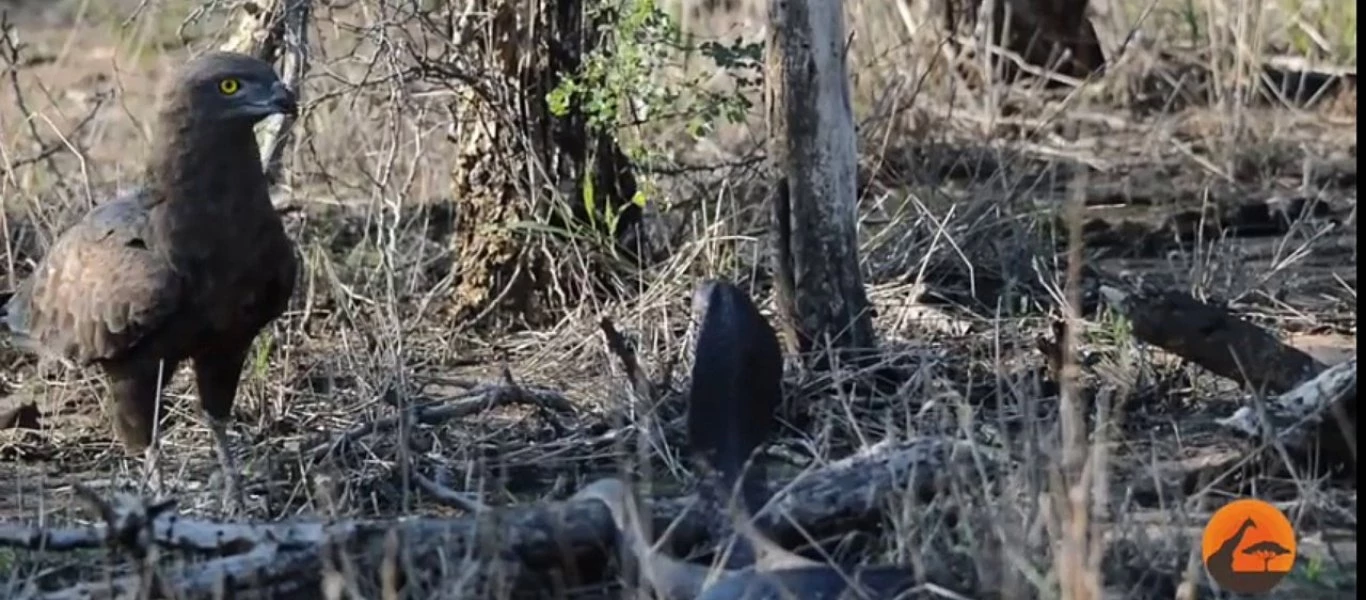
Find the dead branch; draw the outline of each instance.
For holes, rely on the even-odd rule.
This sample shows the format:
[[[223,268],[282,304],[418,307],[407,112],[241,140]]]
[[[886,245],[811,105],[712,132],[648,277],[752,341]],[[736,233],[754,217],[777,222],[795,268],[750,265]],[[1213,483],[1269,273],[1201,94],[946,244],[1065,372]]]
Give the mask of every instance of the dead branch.
[[[295,93],[303,106],[302,83],[308,69],[307,27],[311,12],[311,0],[265,0],[267,4],[263,6],[251,1],[244,2],[240,7],[241,14],[228,41],[220,49],[248,54],[273,62],[279,54],[281,61],[281,78]],[[278,181],[282,155],[298,116],[276,115],[267,119],[258,130],[258,141],[262,154],[262,162],[269,181]]]
[[[1113,285],[1102,285],[1100,289],[1107,301],[1131,321],[1135,338],[1161,348],[1199,365],[1215,374],[1241,383],[1254,389],[1277,393],[1287,392],[1322,371],[1324,366],[1304,352],[1281,342],[1267,331],[1232,314],[1224,309],[1206,304],[1180,292],[1144,288],[1125,290]]]
[[[550,409],[560,412],[573,412],[573,405],[557,392],[544,388],[523,386],[515,384],[481,385],[453,399],[413,406],[409,415],[410,422],[433,425],[503,406],[514,404],[523,404]],[[356,425],[333,440],[311,449],[313,455],[318,461],[338,448],[357,441],[370,434],[391,430],[397,426],[400,420],[399,415]]]
[[[38,148],[32,155],[18,158],[4,157],[0,161],[0,175],[16,183],[15,170],[24,166],[41,162],[45,163],[56,178],[60,188],[70,189],[62,168],[56,162],[55,156],[64,151],[81,154],[84,150],[73,143],[94,120],[111,96],[106,92],[98,93],[85,116],[67,132],[59,135],[56,141],[46,142],[36,126],[39,120],[31,109],[20,84],[19,74],[27,60],[23,55],[28,45],[20,43],[7,13],[0,11],[0,59],[5,77],[14,91],[13,100],[21,118],[16,121],[24,123],[31,140]],[[89,196],[88,184],[85,188],[87,198]]]
[[[150,596],[213,597],[213,592],[221,582],[231,581],[244,583],[252,582],[278,593],[299,591],[305,588],[300,582],[290,580],[290,574],[310,569],[318,570],[317,556],[307,553],[282,551],[268,546],[261,546],[244,554],[216,559],[199,565],[193,570],[161,576],[155,583],[155,592]],[[55,592],[45,593],[29,590],[20,597],[47,600],[87,600],[99,598],[145,598],[145,579],[138,575],[129,575],[98,582],[81,583]]]
[[[1257,439],[1267,440],[1274,439],[1286,445],[1287,449],[1298,454],[1310,454],[1316,441],[1328,446],[1323,453],[1337,461],[1349,457],[1354,464],[1357,456],[1355,433],[1355,419],[1357,360],[1353,358],[1325,370],[1317,376],[1289,391],[1266,401],[1265,422],[1254,407],[1244,406],[1228,417],[1216,421],[1222,426]]]
[[[228,557],[186,567],[162,578],[156,591],[191,597],[211,596],[220,585],[240,593],[283,585],[317,589],[328,547],[346,548],[360,575],[379,573],[381,564],[399,551],[398,564],[410,565],[406,585],[411,589],[439,583],[418,581],[444,571],[451,560],[474,560],[480,569],[517,565],[504,575],[480,574],[480,585],[527,585],[524,575],[567,566],[572,561],[605,561],[615,528],[606,508],[594,501],[550,502],[503,508],[456,518],[414,517],[384,520],[290,522],[265,524],[227,523],[176,515],[165,502],[150,506],[131,496],[120,496],[100,504],[104,523],[82,528],[50,529],[12,524],[0,525],[0,546],[62,550],[103,547],[112,544],[134,554],[156,548]],[[880,522],[883,508],[910,490],[925,498],[937,493],[953,465],[964,464],[978,448],[942,438],[923,438],[907,442],[877,445],[864,453],[810,473],[778,491],[773,502],[755,518],[779,542],[793,544]],[[674,546],[688,547],[705,539],[708,516],[689,510],[691,499],[683,498],[654,503],[651,510],[657,530],[665,530],[677,519],[671,537]],[[97,598],[117,596],[140,584],[135,577],[117,578],[32,596],[36,598]],[[123,535],[134,520],[118,516],[144,515],[139,535]],[[403,541],[395,547],[390,538],[395,535]]]
[[[488,510],[487,506],[481,503],[476,497],[459,493],[437,481],[429,478],[414,470],[412,476],[416,484],[424,491],[443,504],[450,506],[472,513]]]

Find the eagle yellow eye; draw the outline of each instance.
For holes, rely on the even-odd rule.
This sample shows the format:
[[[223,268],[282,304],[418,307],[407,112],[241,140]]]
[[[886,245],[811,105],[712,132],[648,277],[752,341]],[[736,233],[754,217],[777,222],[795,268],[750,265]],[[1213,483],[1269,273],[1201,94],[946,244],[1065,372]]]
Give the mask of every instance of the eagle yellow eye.
[[[218,90],[224,95],[232,95],[238,92],[240,88],[240,82],[234,78],[227,78],[222,80],[218,84]]]

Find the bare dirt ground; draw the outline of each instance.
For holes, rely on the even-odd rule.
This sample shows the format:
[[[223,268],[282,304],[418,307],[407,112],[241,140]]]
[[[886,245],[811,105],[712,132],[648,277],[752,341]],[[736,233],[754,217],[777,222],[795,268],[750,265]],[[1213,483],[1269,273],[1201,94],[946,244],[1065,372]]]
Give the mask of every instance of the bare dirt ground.
[[[1057,390],[1035,345],[1059,310],[1031,290],[1060,290],[1069,194],[1082,193],[1087,258],[1094,264],[1227,306],[1331,365],[1356,354],[1356,110],[1354,89],[1301,106],[1130,84],[1080,94],[1004,86],[990,94],[1000,110],[988,118],[985,96],[960,106],[935,91],[908,92],[913,75],[856,66],[862,176],[860,207],[865,276],[883,344],[912,374],[901,385],[853,399],[826,381],[804,380],[791,369],[787,390],[822,410],[809,432],[785,434],[771,453],[791,472],[851,453],[884,437],[944,433],[996,440],[1037,436],[1049,462],[1045,430],[1057,421]],[[457,276],[446,266],[458,199],[450,198],[448,123],[437,98],[422,112],[423,91],[399,108],[362,76],[364,61],[346,38],[367,13],[338,6],[318,9],[319,65],[308,80],[306,113],[278,195],[309,265],[291,310],[259,341],[240,392],[233,428],[254,519],[455,513],[408,476],[420,472],[493,505],[566,496],[588,479],[613,472],[624,440],[640,435],[623,403],[625,382],[602,343],[596,323],[606,315],[635,340],[642,363],[657,377],[674,364],[666,416],[679,414],[689,360],[688,290],[699,277],[721,275],[751,285],[764,310],[770,308],[769,276],[756,267],[765,252],[766,213],[756,202],[753,160],[762,118],[697,141],[659,137],[686,170],[655,175],[665,204],[650,211],[671,253],[626,304],[585,298],[552,329],[508,332],[450,319],[441,307]],[[1081,328],[1087,388],[1113,390],[1115,419],[1108,429],[1108,505],[1094,517],[1107,525],[1106,598],[1215,597],[1191,553],[1205,518],[1229,497],[1254,496],[1278,503],[1296,525],[1302,549],[1295,570],[1274,598],[1355,598],[1356,483],[1325,476],[1291,476],[1271,451],[1232,437],[1214,424],[1246,398],[1234,385],[1131,339],[1122,319],[1104,311]],[[0,1],[14,27],[0,63],[0,195],[4,202],[4,288],[14,287],[65,224],[136,176],[158,82],[189,53],[176,28],[193,7],[158,3]],[[36,402],[40,427],[0,431],[0,517],[53,522],[90,519],[73,501],[72,484],[127,488],[140,467],[118,447],[100,413],[101,388],[93,378],[0,347],[0,408]],[[1049,559],[1008,549],[1048,547],[1035,465],[1021,465],[1011,486],[964,482],[959,496],[942,501],[979,510],[975,545],[939,541],[941,505],[891,519],[867,560],[918,560],[933,552],[957,555],[1003,588],[1031,590],[1020,597],[1053,597]],[[184,512],[218,512],[216,462],[186,377],[171,388],[163,464]],[[519,385],[554,390],[571,407],[510,405],[464,411],[461,417],[340,439],[357,427],[394,417],[400,407],[459,405],[481,384],[506,385],[507,373]],[[0,549],[0,578],[52,587],[90,574],[89,556]],[[680,457],[681,429],[668,421],[652,465],[658,491],[688,486],[692,476]],[[222,42],[213,26],[188,27],[188,47],[199,51]],[[1138,79],[1129,64],[1111,77],[1127,82]],[[711,29],[751,18],[716,16]]]

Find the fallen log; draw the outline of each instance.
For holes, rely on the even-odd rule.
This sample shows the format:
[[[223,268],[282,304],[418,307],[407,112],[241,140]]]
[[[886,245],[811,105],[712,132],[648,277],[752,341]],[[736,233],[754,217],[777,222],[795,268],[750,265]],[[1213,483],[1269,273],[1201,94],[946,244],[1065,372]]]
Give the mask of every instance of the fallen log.
[[[1135,339],[1157,346],[1201,366],[1215,374],[1235,381],[1254,391],[1253,406],[1242,406],[1234,415],[1220,421],[1220,425],[1267,442],[1275,439],[1294,455],[1331,469],[1355,469],[1356,460],[1355,358],[1330,368],[1305,352],[1278,340],[1273,334],[1221,308],[1200,302],[1184,293],[1140,287],[1131,291],[1115,285],[1101,284],[1100,291],[1107,301],[1131,320]],[[1256,404],[1263,393],[1277,394],[1267,401],[1267,419],[1259,419]]]
[[[1124,314],[1132,324],[1134,337],[1143,342],[1154,345],[1201,366],[1215,374],[1238,382],[1255,390],[1273,393],[1285,393],[1318,374],[1326,367],[1304,352],[1281,342],[1269,332],[1218,307],[1203,303],[1184,293],[1141,287],[1130,290],[1111,285],[1102,285],[1100,289],[1109,304]]]
[[[466,597],[494,597],[493,589],[522,592],[547,586],[547,573],[582,574],[575,583],[597,582],[591,571],[605,563],[616,529],[608,511],[599,501],[549,502],[514,506],[456,518],[416,517],[375,520],[244,523],[222,522],[177,515],[171,502],[147,503],[131,494],[102,499],[87,491],[82,493],[104,521],[88,527],[50,528],[11,524],[0,525],[0,546],[54,551],[104,547],[119,550],[144,563],[170,551],[218,557],[206,562],[162,569],[154,579],[131,575],[105,578],[54,591],[11,590],[11,597],[46,598],[115,598],[148,591],[154,596],[209,597],[226,590],[231,594],[262,594],[319,589],[322,584],[368,589],[399,586],[418,596],[447,595],[457,583]],[[808,473],[774,492],[775,499],[755,517],[760,528],[785,545],[878,525],[886,506],[913,492],[926,501],[943,487],[954,466],[965,466],[973,460],[996,463],[981,447],[942,438],[922,438],[906,442],[879,444],[860,454]],[[672,528],[669,539],[676,548],[694,546],[705,538],[709,517],[692,510],[689,497],[654,503],[649,509],[658,532]]]

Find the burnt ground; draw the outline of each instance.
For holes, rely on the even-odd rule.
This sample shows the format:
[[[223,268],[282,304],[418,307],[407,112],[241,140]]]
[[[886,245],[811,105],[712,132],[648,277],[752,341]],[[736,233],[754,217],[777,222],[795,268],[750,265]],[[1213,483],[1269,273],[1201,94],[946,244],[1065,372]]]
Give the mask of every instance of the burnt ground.
[[[1354,355],[1356,330],[1356,147],[1354,98],[1349,111],[1255,106],[1229,111],[1201,105],[1159,114],[1100,104],[1051,121],[1005,122],[986,132],[938,113],[935,134],[914,136],[886,125],[905,143],[886,145],[876,123],[863,131],[861,203],[865,273],[884,349],[907,373],[895,387],[857,391],[855,397],[789,370],[789,391],[818,415],[804,434],[786,433],[770,453],[782,478],[811,463],[848,454],[886,435],[951,434],[990,443],[1038,437],[1041,445],[1058,419],[1058,393],[1036,344],[1059,312],[1049,293],[1060,283],[1068,224],[1063,208],[1079,190],[1085,205],[1080,221],[1089,264],[1226,306],[1329,364]],[[437,307],[449,274],[431,266],[448,256],[451,204],[436,166],[427,192],[390,223],[351,166],[365,164],[346,144],[362,138],[348,118],[365,107],[330,97],[311,107],[309,150],[292,158],[290,227],[309,258],[309,275],[290,311],[263,341],[247,372],[233,430],[254,519],[456,513],[402,477],[403,461],[458,490],[481,490],[488,505],[565,497],[588,478],[609,474],[638,429],[622,425],[625,383],[599,339],[597,318],[610,315],[638,343],[642,361],[657,377],[676,360],[661,416],[678,415],[688,367],[687,287],[699,276],[726,276],[754,285],[765,311],[771,306],[768,277],[751,271],[766,228],[748,187],[761,187],[748,167],[701,169],[660,179],[677,204],[656,219],[675,256],[697,255],[689,266],[658,265],[649,294],[614,304],[589,302],[550,331],[489,332],[448,322]],[[1122,319],[1102,308],[1085,316],[1081,331],[1086,390],[1112,394],[1109,525],[1113,536],[1105,569],[1108,597],[1173,598],[1205,518],[1228,497],[1253,495],[1275,501],[1294,521],[1302,539],[1296,568],[1276,598],[1344,598],[1355,594],[1355,483],[1328,476],[1292,476],[1274,454],[1215,425],[1247,399],[1235,385],[1131,339]],[[66,153],[16,166],[4,180],[8,275],[17,276],[90,195],[118,186],[137,152],[153,81],[175,55],[149,53],[112,76],[103,66],[128,46],[115,38],[27,35],[33,60],[19,70],[31,112],[45,114],[83,148],[89,174]],[[0,515],[6,519],[89,520],[73,500],[72,485],[125,488],[138,472],[137,460],[126,460],[101,419],[95,380],[0,348],[0,410],[33,402],[38,426],[0,431]],[[183,372],[169,392],[165,469],[183,511],[217,514],[213,453]],[[395,415],[397,406],[458,404],[479,383],[504,384],[504,367],[518,383],[556,390],[573,408],[502,406],[415,426],[403,438],[387,430],[331,447],[347,430]],[[966,489],[946,501],[981,508],[1005,536],[1029,544],[1035,499],[1022,497],[1039,464],[1022,459],[1017,476],[1022,488]],[[1014,569],[1006,559],[985,550],[943,549],[932,538],[918,548],[895,540],[926,537],[937,507],[918,519],[890,521],[870,557],[901,560],[940,551],[979,565]],[[79,556],[0,549],[0,570],[47,587],[90,575]],[[42,156],[50,146],[30,140],[8,90],[0,90],[6,157]],[[655,456],[653,469],[663,489],[687,488],[693,476],[675,453]],[[70,27],[75,13],[21,13],[20,24]],[[681,449],[682,427],[667,421],[661,448]],[[972,424],[965,433],[954,415],[971,406]],[[385,252],[405,257],[402,267],[384,267]],[[397,274],[396,292],[386,292],[385,277]]]

